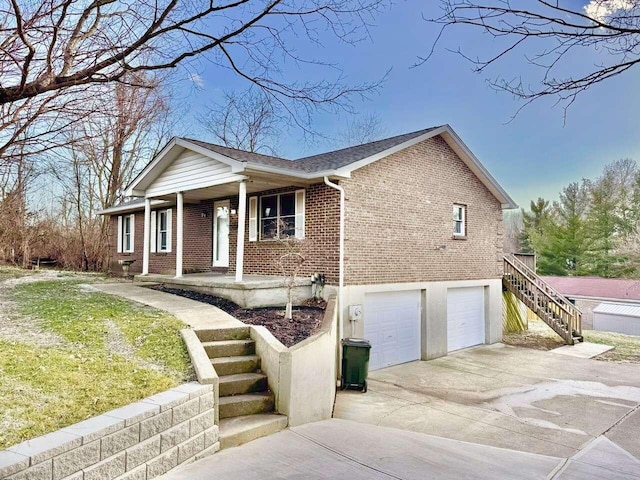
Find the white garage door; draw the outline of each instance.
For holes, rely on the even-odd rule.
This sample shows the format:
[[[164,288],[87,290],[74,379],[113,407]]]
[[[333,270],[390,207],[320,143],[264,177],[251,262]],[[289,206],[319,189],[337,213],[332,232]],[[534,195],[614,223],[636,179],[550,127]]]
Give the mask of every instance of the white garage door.
[[[373,293],[365,295],[364,310],[364,326],[365,336],[372,344],[369,369],[373,370],[420,359],[420,291],[412,291]]]
[[[463,288],[449,289],[447,297],[447,335],[448,351],[453,351],[485,343],[484,295],[484,287],[472,287],[470,288]]]

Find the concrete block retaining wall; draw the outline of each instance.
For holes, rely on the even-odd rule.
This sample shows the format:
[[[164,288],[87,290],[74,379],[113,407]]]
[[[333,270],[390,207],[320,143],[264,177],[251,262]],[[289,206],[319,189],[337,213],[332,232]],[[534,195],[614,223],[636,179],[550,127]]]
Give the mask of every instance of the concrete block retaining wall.
[[[318,333],[291,348],[286,348],[263,326],[251,326],[251,337],[256,343],[256,352],[261,358],[261,368],[269,378],[269,386],[276,398],[276,410],[289,418],[289,427],[331,418],[336,391],[338,338],[337,307],[335,297],[331,297],[328,301],[322,326]]]
[[[212,385],[203,385],[194,382],[180,386],[43,436],[22,443],[0,452],[0,480],[148,480],[163,474],[176,466],[211,454],[219,450],[218,428],[214,423],[215,400]]]

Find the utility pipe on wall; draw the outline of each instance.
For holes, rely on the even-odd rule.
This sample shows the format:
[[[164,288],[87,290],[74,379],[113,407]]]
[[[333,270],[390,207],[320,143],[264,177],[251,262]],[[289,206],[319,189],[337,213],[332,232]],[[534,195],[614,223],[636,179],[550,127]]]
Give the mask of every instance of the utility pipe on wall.
[[[339,280],[338,303],[338,311],[339,333],[340,341],[344,335],[343,314],[345,306],[343,300],[344,278],[344,233],[345,211],[345,193],[343,187],[335,183],[331,182],[326,175],[324,178],[324,183],[328,186],[340,192],[340,211],[339,234]]]

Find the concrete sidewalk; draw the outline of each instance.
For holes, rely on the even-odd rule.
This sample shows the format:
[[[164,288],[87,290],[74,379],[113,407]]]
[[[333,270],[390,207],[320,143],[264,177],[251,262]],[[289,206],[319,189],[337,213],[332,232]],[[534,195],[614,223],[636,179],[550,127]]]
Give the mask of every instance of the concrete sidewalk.
[[[127,283],[114,283],[110,284],[94,284],[90,286],[101,292],[117,296],[162,310],[172,314],[193,329],[209,329],[241,327],[246,325],[215,306],[167,293]]]
[[[640,479],[640,463],[606,439],[599,440],[585,449],[581,456],[570,459],[539,455],[446,439],[418,433],[334,419],[296,427],[236,448],[229,449],[195,463],[181,467],[161,478],[165,480],[289,479],[391,479],[421,480],[426,478],[449,479],[578,479],[604,478],[613,479]]]

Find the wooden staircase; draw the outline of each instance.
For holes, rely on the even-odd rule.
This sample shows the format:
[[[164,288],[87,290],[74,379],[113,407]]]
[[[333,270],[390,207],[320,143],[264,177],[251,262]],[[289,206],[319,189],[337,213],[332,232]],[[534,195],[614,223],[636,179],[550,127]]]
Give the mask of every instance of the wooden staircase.
[[[214,368],[219,376],[219,412],[220,442],[222,448],[233,447],[286,428],[288,421],[287,417],[276,414],[274,406],[274,395],[269,389],[267,376],[260,370],[261,358],[255,353],[255,342],[251,339],[249,327],[203,330],[196,332]]]
[[[504,256],[503,288],[511,292],[551,328],[564,339],[566,344],[571,345],[583,341],[581,323],[581,312],[572,303],[543,280],[532,270],[513,255]]]

